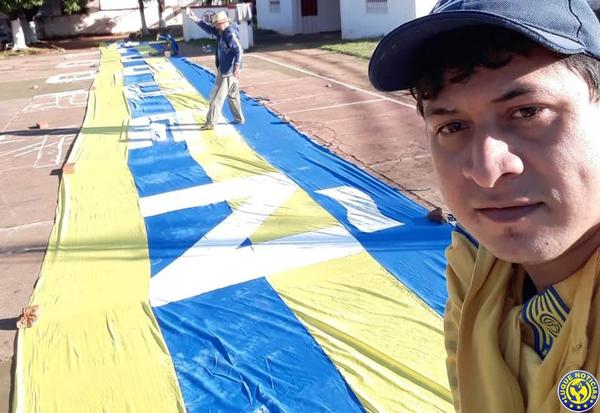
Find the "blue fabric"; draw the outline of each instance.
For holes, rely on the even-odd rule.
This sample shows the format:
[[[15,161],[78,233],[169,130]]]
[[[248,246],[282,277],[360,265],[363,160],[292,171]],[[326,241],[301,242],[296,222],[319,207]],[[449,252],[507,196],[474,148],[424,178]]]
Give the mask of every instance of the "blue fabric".
[[[130,75],[124,76],[124,85],[128,86],[137,84],[142,83],[150,83],[156,81],[151,73],[140,73],[142,74]]]
[[[362,406],[330,360],[271,287],[264,279],[259,279],[153,309],[169,348],[188,412],[192,413],[268,412],[272,413],[305,412],[364,412]],[[199,269],[199,276],[208,276]]]
[[[141,60],[134,60],[126,61],[122,62],[123,66],[126,67],[142,66],[146,66],[148,64],[144,61],[146,60],[139,59]]]
[[[151,265],[151,275],[154,276],[174,261],[195,244],[212,229],[230,215],[232,211],[227,203],[222,202],[206,206],[183,209],[151,217],[145,218]]]
[[[160,87],[156,84],[150,84],[148,85],[138,85],[139,88],[142,93],[147,93],[156,92],[160,91]]]
[[[203,169],[190,155],[185,142],[178,142],[161,145],[155,145],[151,147],[133,150],[129,152],[129,167],[134,177],[137,188],[141,197],[145,197],[161,193],[183,189],[212,182]]]
[[[123,56],[130,58],[131,57],[137,57],[141,56],[141,54],[137,49],[133,48],[124,48],[122,47],[118,50],[122,57]]]
[[[149,96],[141,98],[129,98],[128,101],[132,118],[136,118],[151,115],[169,113],[173,111],[173,108],[169,100],[165,96]]]
[[[231,209],[225,202],[201,207],[189,208],[151,217],[145,219],[148,240],[151,265],[151,274],[155,275],[176,259],[199,240],[215,226],[231,214]],[[207,184],[212,182],[203,169],[190,155],[185,142],[174,143],[170,142],[130,151],[128,161],[140,197],[145,197]]]
[[[293,180],[322,206],[340,221],[374,258],[439,314],[443,314],[447,297],[445,278],[445,249],[449,245],[452,226],[429,222],[426,217],[427,211],[404,196],[350,163],[346,162],[301,134],[257,102],[243,94],[244,108],[247,120],[245,124],[236,126],[251,147],[270,163]],[[346,209],[335,200],[315,192],[319,190],[349,185],[370,195],[384,215],[401,221],[406,225],[372,233],[361,232],[348,221]],[[214,75],[184,59],[172,59],[172,62],[201,94],[207,97],[212,87]],[[232,114],[226,109],[223,114],[231,120]]]
[[[158,96],[145,96],[137,98],[129,97],[128,102],[132,118],[174,112],[174,108],[168,99],[164,96],[156,95]],[[160,88],[155,79],[152,73],[141,73],[124,76],[124,85],[129,86],[137,86],[142,93],[159,92]],[[147,65],[143,60],[139,65],[137,60],[133,62],[137,64],[131,65],[134,71],[140,71],[147,70],[142,66]]]

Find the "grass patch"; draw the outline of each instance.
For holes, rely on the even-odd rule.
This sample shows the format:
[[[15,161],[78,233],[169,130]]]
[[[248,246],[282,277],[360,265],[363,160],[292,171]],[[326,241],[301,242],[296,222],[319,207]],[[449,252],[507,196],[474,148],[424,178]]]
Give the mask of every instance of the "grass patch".
[[[30,46],[26,49],[16,50],[8,50],[0,52],[0,59],[9,57],[22,56],[26,56],[42,54],[47,54],[56,53],[57,50],[50,48],[41,48]]]
[[[357,40],[345,41],[338,43],[333,43],[320,46],[321,49],[354,56],[367,60],[370,59],[377,45],[381,39],[381,37],[376,38],[364,39]]]
[[[269,29],[258,28],[256,25],[253,25],[253,31],[254,35],[260,37],[260,36],[269,35],[278,35],[278,33],[276,31]]]

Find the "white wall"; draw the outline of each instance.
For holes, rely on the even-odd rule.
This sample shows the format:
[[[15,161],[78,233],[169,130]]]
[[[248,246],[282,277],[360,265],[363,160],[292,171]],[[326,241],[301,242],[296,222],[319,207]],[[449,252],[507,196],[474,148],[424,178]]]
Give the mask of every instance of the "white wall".
[[[280,0],[280,12],[276,13],[270,11],[269,0],[257,0],[256,4],[257,12],[257,24],[258,28],[272,30],[282,34],[291,35],[296,34],[297,32],[294,26],[294,17],[295,7],[297,2],[294,0]]]
[[[115,10],[138,9],[138,0],[97,0],[99,6],[99,10],[105,11],[110,10]],[[194,1],[192,0],[182,1],[181,3],[177,0],[165,0],[165,7],[171,7],[182,6],[188,3]],[[157,7],[157,0],[153,0],[151,1],[145,1],[144,4],[145,8],[150,7]]]
[[[379,36],[384,35],[398,26],[410,20],[414,19],[417,15],[417,9],[416,4],[421,3],[431,3],[431,7],[426,4],[418,6],[418,11],[423,14],[427,14],[433,6],[436,1],[426,0],[388,0],[387,5],[387,11],[367,12],[366,0],[341,0],[341,22],[342,38],[347,39],[354,39]],[[428,9],[426,12],[422,13],[423,9]]]
[[[341,30],[340,7],[340,3],[347,0],[318,0],[318,15],[301,17],[301,5],[300,0],[281,0],[280,13],[273,13],[270,11],[269,0],[257,0],[257,15],[258,27],[262,29],[269,29],[285,35],[292,35],[302,33],[315,33]]]
[[[89,35],[118,34],[135,32],[141,30],[141,21],[139,9],[112,10],[103,10],[83,15],[60,16],[44,17],[36,20],[37,30],[39,37],[49,39],[49,38],[66,37],[84,34]],[[158,27],[158,5],[156,1],[145,3],[145,17],[148,27]],[[166,7],[163,15],[166,21],[167,25],[174,25],[181,24],[181,12],[179,7]]]

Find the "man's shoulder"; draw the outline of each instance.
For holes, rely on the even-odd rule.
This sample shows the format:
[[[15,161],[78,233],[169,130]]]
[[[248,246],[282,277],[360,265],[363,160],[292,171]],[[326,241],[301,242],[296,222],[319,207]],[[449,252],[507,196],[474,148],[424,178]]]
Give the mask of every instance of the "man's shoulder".
[[[239,28],[237,24],[233,23],[232,23],[224,30],[224,34],[227,35],[231,36],[236,35],[236,36],[239,35]]]
[[[469,245],[477,249],[479,248],[479,242],[474,236],[458,223],[456,223],[452,232],[453,236],[453,243],[456,237],[458,241],[463,240]]]
[[[461,296],[463,295],[470,284],[478,255],[480,251],[480,247],[479,243],[475,237],[457,222],[452,232],[451,243],[446,251],[447,265],[447,279],[449,291],[459,291]]]
[[[463,227],[457,224],[452,233],[452,242],[446,251],[447,265],[447,269],[446,273],[449,292],[456,294],[463,298],[473,281],[474,277],[480,278],[489,272],[498,258],[478,242],[476,238]]]

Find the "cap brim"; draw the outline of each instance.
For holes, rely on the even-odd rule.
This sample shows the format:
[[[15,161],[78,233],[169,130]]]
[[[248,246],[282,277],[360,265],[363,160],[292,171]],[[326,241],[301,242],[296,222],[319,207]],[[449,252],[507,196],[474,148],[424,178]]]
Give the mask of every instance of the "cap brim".
[[[571,54],[584,52],[584,47],[576,41],[512,21],[500,16],[476,11],[450,11],[425,16],[411,21],[397,28],[384,37],[377,47],[372,56],[369,65],[369,78],[374,87],[382,91],[391,91],[407,89],[418,77],[415,58],[423,43],[434,36],[457,28],[485,24],[500,26],[520,33],[543,46],[560,53]]]

